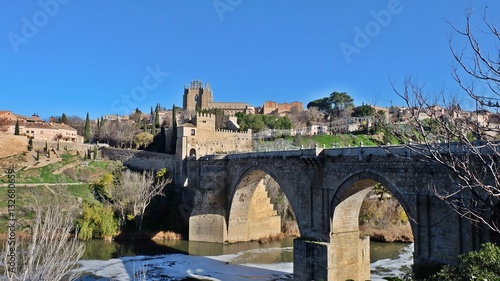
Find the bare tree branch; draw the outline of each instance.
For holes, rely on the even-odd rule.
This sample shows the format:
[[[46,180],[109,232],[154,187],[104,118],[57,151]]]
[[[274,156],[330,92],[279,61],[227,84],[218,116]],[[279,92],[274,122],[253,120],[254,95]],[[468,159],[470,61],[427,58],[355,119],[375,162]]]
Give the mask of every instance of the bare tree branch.
[[[7,280],[74,280],[78,278],[81,273],[71,271],[83,254],[84,248],[84,244],[77,240],[77,235],[72,235],[73,225],[73,218],[70,214],[65,214],[51,207],[45,210],[39,208],[35,211],[36,215],[35,221],[30,234],[30,238],[22,243],[16,244],[16,254],[17,272],[6,271]],[[7,250],[3,255],[3,264],[7,266]]]

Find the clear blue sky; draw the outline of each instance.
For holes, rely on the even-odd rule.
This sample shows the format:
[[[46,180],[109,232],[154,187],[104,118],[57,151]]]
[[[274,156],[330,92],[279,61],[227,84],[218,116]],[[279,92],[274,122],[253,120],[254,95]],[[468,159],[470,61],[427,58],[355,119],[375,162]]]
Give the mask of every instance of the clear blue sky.
[[[375,102],[381,106],[402,103],[391,90],[390,80],[401,83],[408,74],[424,82],[428,90],[435,91],[443,88],[451,93],[459,91],[450,74],[452,59],[447,42],[452,31],[446,20],[464,26],[464,9],[472,4],[477,22],[484,10],[495,23],[499,23],[500,1],[472,1],[454,0],[432,1],[410,0],[354,1],[322,0],[311,1],[285,0],[155,0],[143,1],[121,0],[42,0],[38,1],[5,0],[0,10],[0,109],[26,115],[36,112],[43,118],[62,114],[84,116],[88,111],[92,119],[107,114],[126,114],[137,107],[146,112],[158,102],[169,109],[174,104],[182,106],[183,86],[196,78],[212,84],[215,101],[242,101],[257,106],[268,100],[282,102],[301,101],[306,105],[309,101],[329,95],[332,91],[345,91],[353,97],[356,105]]]

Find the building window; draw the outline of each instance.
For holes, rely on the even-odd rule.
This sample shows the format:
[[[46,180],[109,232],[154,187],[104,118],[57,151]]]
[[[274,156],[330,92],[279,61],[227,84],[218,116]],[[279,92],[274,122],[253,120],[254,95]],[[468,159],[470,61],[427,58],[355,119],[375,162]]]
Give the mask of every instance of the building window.
[[[191,129],[191,135],[194,136],[195,134],[195,129]]]

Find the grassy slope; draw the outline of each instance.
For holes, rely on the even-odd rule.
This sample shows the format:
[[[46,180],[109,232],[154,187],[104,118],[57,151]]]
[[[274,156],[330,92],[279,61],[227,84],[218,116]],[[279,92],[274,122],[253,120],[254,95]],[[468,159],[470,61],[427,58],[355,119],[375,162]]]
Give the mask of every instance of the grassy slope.
[[[16,216],[23,228],[28,226],[32,217],[32,211],[34,206],[41,206],[56,205],[61,211],[65,211],[76,208],[79,209],[82,203],[95,201],[94,197],[90,190],[89,186],[95,179],[100,178],[105,171],[107,161],[92,161],[86,166],[81,166],[82,161],[78,156],[66,155],[62,155],[62,161],[42,167],[19,171],[16,174]],[[0,187],[0,215],[0,232],[4,232],[7,221],[7,187]],[[73,178],[62,173],[54,175],[54,171],[66,167],[75,170],[76,177],[86,174],[86,182],[81,182],[81,178]],[[61,183],[58,185],[51,185],[48,189],[43,183]],[[22,187],[21,184],[38,184],[42,185],[36,186]],[[7,183],[7,177],[0,177],[0,183]],[[75,185],[65,185],[65,183],[80,183]]]

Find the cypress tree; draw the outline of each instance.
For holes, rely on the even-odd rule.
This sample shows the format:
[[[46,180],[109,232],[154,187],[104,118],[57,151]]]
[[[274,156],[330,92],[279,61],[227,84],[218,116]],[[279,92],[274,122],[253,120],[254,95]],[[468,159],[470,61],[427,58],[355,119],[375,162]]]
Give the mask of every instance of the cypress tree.
[[[32,151],[33,147],[33,139],[31,138],[29,138],[28,145],[28,151]]]
[[[96,160],[98,151],[97,145],[95,145],[94,148],[93,160]]]
[[[89,142],[91,138],[90,128],[90,124],[89,113],[87,113],[86,117],[84,133],[84,142]]]
[[[159,114],[160,106],[158,103],[155,110],[155,122],[154,124],[156,128],[159,128],[160,126],[160,121]]]
[[[171,153],[174,154],[176,153],[176,149],[177,133],[177,127],[176,112],[175,103],[172,108],[172,135],[170,149],[171,149]]]
[[[154,125],[155,123],[155,116],[152,106],[150,109],[150,123]]]
[[[15,126],[15,130],[14,135],[20,135],[19,121],[17,118]]]
[[[60,120],[60,123],[67,124],[68,124],[68,119],[65,113],[63,113]]]

